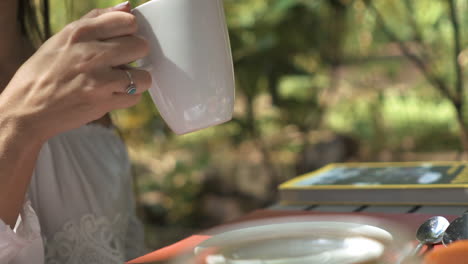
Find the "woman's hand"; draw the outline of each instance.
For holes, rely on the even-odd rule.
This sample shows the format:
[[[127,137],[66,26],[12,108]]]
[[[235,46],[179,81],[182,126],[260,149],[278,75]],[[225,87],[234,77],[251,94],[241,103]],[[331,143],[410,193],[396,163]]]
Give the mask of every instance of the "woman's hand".
[[[137,28],[135,17],[129,12],[131,7],[127,4],[104,10],[94,10],[79,20],[68,25],[61,31],[42,45],[40,49],[18,70],[0,97],[0,112],[5,116],[17,118],[20,127],[34,137],[43,141],[61,132],[76,128],[101,117],[108,112],[115,109],[129,107],[136,104],[139,100],[142,92],[148,89],[151,84],[151,77],[148,72],[141,70],[129,69],[137,88],[137,94],[131,95],[124,93],[131,81],[121,66],[146,56],[149,50],[147,42],[143,39],[135,35]]]

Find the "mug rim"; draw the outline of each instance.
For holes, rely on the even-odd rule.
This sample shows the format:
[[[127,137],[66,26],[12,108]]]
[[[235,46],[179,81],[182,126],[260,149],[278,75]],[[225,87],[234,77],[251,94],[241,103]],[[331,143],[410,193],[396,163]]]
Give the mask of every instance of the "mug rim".
[[[155,3],[161,1],[159,0],[152,0],[148,1],[137,6],[132,9],[132,11],[141,8],[139,7],[143,7],[150,4]]]

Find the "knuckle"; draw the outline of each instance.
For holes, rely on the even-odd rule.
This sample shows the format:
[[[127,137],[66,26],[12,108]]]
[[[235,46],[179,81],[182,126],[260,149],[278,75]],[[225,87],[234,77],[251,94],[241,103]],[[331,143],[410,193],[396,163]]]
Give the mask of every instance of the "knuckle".
[[[137,21],[135,16],[131,14],[127,13],[122,13],[121,19],[124,26],[128,27],[131,32],[132,33],[136,33],[138,29]]]
[[[87,72],[93,69],[94,62],[98,56],[95,52],[86,52],[88,53],[81,54],[79,59],[76,61],[75,66],[78,72]]]
[[[67,26],[67,30],[69,33],[69,42],[74,43],[76,43],[82,41],[89,32],[90,32],[91,28],[88,24],[83,22],[84,21],[75,21]]]
[[[78,27],[81,22],[79,21],[76,21],[72,22],[68,24],[64,27],[63,31],[67,32],[70,36],[75,32],[77,27]]]
[[[90,64],[89,62],[81,61],[79,62],[77,62],[74,67],[75,67],[75,68],[77,72],[85,72],[89,71],[91,67],[90,68]]]
[[[64,27],[64,30],[73,31],[75,30],[73,29],[76,29],[81,22],[80,20],[76,20],[78,21],[74,21],[68,24]]]
[[[98,16],[103,13],[104,10],[102,9],[96,8],[94,9],[93,9],[84,16],[87,17],[94,17]]]
[[[84,87],[82,91],[79,96],[81,100],[82,101],[89,105],[91,108],[94,104],[95,98],[96,98],[93,93],[93,91],[94,89],[90,87]]]
[[[77,95],[81,101],[91,105],[94,105],[97,100],[99,100],[99,84],[97,79],[89,75],[91,74],[85,74],[81,73],[78,78],[82,79],[81,84],[81,89],[79,89],[79,93]]]
[[[142,74],[142,83],[144,90],[145,90],[149,89],[152,83],[152,78],[150,73],[146,71],[143,71]]]
[[[139,49],[142,53],[143,58],[144,57],[148,55],[150,51],[150,47],[149,43],[146,39],[139,37],[138,36],[139,42],[139,46],[138,51]]]
[[[77,71],[83,73],[88,72],[92,70],[103,55],[105,51],[96,47],[92,47],[94,45],[87,43],[86,44],[80,45],[75,49],[75,53],[74,60],[75,61],[74,66]]]
[[[87,61],[77,61],[74,66],[75,70],[80,73],[86,72],[90,70],[90,63]]]
[[[100,92],[98,91],[103,89],[99,89],[100,85],[100,81],[96,78],[92,77],[88,77],[87,85],[88,89],[89,92],[93,94],[96,92]],[[100,93],[95,93],[98,94]]]
[[[104,28],[100,26],[97,26],[92,29],[94,34],[94,38],[100,38],[106,35],[105,29]]]

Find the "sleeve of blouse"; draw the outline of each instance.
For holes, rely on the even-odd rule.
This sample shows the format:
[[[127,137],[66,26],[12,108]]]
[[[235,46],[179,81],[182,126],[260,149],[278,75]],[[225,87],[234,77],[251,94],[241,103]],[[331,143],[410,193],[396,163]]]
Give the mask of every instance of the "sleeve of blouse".
[[[29,200],[26,200],[23,207],[14,229],[7,225],[0,219],[0,263],[27,263],[25,261],[32,261],[36,263],[43,263],[43,245],[39,222],[36,214]]]
[[[133,187],[128,191],[129,213],[129,221],[128,228],[126,234],[125,246],[126,252],[126,258],[129,260],[136,258],[148,253],[148,249],[146,247],[144,239],[144,228],[142,223],[136,215],[134,194],[133,193]]]

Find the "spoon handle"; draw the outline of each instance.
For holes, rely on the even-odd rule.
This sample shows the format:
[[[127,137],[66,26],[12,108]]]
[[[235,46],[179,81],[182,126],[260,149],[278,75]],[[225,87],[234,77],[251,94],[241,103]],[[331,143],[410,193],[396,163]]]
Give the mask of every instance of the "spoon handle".
[[[411,256],[417,256],[419,252],[420,252],[422,248],[425,244],[421,242],[420,242],[414,250],[410,255]]]
[[[403,255],[399,257],[399,259],[394,263],[397,264],[401,264],[405,262],[408,259],[415,257],[420,251],[424,245],[422,242],[418,242],[420,243],[412,250],[407,251],[403,253]]]

